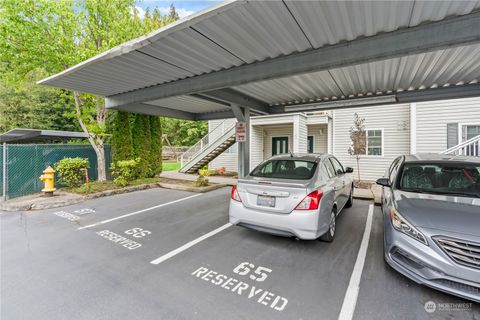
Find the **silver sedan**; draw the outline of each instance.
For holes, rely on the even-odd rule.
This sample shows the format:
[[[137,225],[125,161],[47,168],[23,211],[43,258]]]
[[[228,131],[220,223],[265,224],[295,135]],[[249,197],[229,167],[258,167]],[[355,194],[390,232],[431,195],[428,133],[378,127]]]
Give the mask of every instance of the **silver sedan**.
[[[475,301],[480,303],[480,157],[470,157],[428,154],[400,156],[392,164],[385,176],[377,181],[383,188],[382,206],[384,215],[384,257],[388,264],[395,270],[421,284]]]
[[[273,157],[263,162],[250,173],[246,178],[239,180],[237,185],[232,187],[229,215],[231,223],[271,234],[308,240],[320,238],[325,241],[330,242],[334,240],[336,228],[336,218],[343,208],[352,206],[353,200],[353,179],[348,173],[354,172],[352,168],[348,167],[344,168],[338,160],[331,155],[297,154],[285,154]]]

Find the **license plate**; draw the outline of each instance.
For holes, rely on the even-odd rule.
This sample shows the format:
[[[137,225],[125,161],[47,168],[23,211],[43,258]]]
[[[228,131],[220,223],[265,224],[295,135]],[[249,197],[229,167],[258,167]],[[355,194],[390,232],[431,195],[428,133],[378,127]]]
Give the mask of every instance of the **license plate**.
[[[271,196],[258,195],[257,200],[257,205],[262,206],[271,207],[275,207],[275,197]]]

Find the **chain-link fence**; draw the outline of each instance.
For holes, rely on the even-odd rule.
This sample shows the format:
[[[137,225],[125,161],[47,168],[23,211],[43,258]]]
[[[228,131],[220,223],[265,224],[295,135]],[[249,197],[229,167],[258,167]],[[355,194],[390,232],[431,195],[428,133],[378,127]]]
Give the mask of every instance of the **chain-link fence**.
[[[88,158],[90,167],[88,171],[89,179],[93,180],[97,180],[97,160],[96,155],[93,149],[90,145],[78,144],[24,144],[20,145],[6,144],[7,156],[6,195],[8,200],[9,199],[34,193],[40,192],[43,187],[43,183],[39,178],[43,171],[48,166],[53,166],[58,161],[64,158],[71,157],[75,157]],[[107,177],[110,178],[111,155],[111,145],[106,145],[105,150]],[[3,191],[3,177],[2,170],[0,169],[0,197]],[[3,166],[3,146],[0,147],[0,168],[4,167]]]
[[[3,165],[4,161],[3,160],[4,156],[3,155],[3,145],[4,144],[0,145],[0,202],[3,198],[3,184],[4,186],[3,179],[3,173],[4,169]]]

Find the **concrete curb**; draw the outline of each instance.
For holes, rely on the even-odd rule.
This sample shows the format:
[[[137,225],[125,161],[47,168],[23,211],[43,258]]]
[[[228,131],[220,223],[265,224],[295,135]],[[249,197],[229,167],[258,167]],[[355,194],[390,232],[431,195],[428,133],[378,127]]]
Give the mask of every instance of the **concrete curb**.
[[[25,210],[11,210],[14,211],[19,211],[36,210],[40,210],[54,208],[67,206],[82,202],[85,200],[83,196],[82,198],[79,198],[61,202],[57,203],[47,204],[32,204],[29,209]]]
[[[5,202],[0,202],[0,210],[8,212],[23,211],[36,210],[54,208],[61,207],[73,204],[80,202],[84,200],[84,196],[68,193],[58,189],[54,197],[45,197],[39,193],[17,198],[15,198]]]
[[[216,184],[204,187],[192,187],[180,185],[164,183],[158,183],[159,187],[170,189],[185,191],[196,192],[203,193],[211,191],[222,188],[227,186],[227,184]]]
[[[354,192],[353,196],[355,199],[372,200],[374,199],[374,195],[370,189],[366,189],[354,188]]]
[[[84,196],[85,200],[94,199],[102,197],[110,196],[118,194],[128,193],[138,191],[150,189],[159,187],[158,183],[151,183],[149,184],[145,184],[133,186],[126,187],[119,189],[108,190],[86,195]]]
[[[76,198],[65,200],[59,198],[57,202],[45,203],[35,203],[36,198],[20,203],[16,203],[0,202],[0,210],[9,212],[39,210],[55,208],[67,206],[82,202],[86,200],[126,193],[127,193],[155,188],[163,188],[184,191],[204,193],[228,186],[227,184],[219,183],[204,187],[197,187],[173,184],[165,183],[152,183],[139,185],[99,192],[82,196],[75,194]],[[67,194],[69,193],[63,192]]]
[[[29,203],[30,204],[18,205],[12,205],[5,203],[1,202],[3,203],[0,203],[0,210],[3,211],[9,212],[18,211],[27,211],[32,209],[33,204]]]
[[[365,189],[355,188],[353,197],[357,199],[368,200],[373,200],[373,201],[376,205],[380,205],[381,204],[382,188],[375,185],[369,189]]]
[[[19,203],[0,203],[0,211],[12,212],[23,211],[28,211],[48,209],[69,206],[83,201],[87,199],[82,196],[67,200],[60,199],[56,202],[44,203],[36,203],[33,201],[17,204]]]

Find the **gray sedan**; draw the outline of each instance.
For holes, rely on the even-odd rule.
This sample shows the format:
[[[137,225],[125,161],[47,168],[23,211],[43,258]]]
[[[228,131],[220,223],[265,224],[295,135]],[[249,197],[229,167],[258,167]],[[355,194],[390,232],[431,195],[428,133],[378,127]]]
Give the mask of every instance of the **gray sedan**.
[[[401,156],[393,162],[385,177],[376,182],[384,187],[382,203],[384,218],[384,257],[388,264],[397,271],[421,284],[475,301],[480,302],[480,158],[467,156],[431,155],[423,155]]]
[[[328,242],[334,241],[336,227],[336,218],[343,208],[352,206],[353,200],[353,181],[349,173],[353,172],[352,168],[344,168],[336,158],[330,155],[296,154],[286,154],[272,157],[259,165],[244,179],[239,180],[237,185],[232,188],[229,211],[230,223],[281,236],[292,236],[301,239],[321,239]]]

